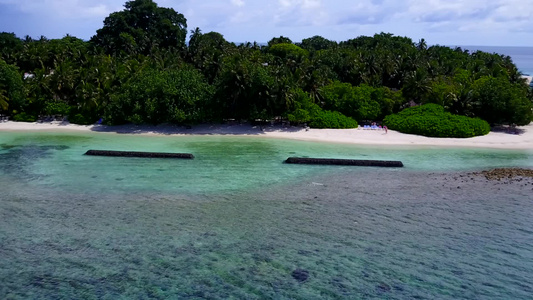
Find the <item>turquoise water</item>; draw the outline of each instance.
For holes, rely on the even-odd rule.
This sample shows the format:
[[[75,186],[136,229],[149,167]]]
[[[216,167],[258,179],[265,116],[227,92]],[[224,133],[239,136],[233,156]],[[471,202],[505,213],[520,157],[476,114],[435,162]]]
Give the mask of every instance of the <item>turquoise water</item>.
[[[462,180],[455,172],[514,166],[533,167],[533,151],[355,146],[248,137],[212,136],[144,136],[101,133],[17,133],[1,132],[0,139],[0,299],[307,299],[528,299],[533,292],[530,276],[533,272],[533,204],[530,197],[533,185],[494,183],[481,179]],[[395,169],[287,165],[282,163],[288,156],[301,156],[401,160],[407,167]],[[93,157],[82,154],[89,149],[176,152],[194,153],[196,159],[186,160]],[[301,282],[292,277],[295,269],[305,270],[310,278]]]
[[[393,147],[363,146],[319,143],[251,137],[198,136],[194,137],[148,136],[123,135],[99,133],[58,134],[54,133],[3,133],[0,137],[0,154],[9,165],[2,170],[30,178],[35,183],[80,192],[114,192],[152,190],[173,193],[213,193],[250,188],[279,183],[316,173],[337,171],[340,167],[294,166],[281,163],[289,156],[393,160],[403,160],[407,170],[436,171],[474,170],[495,167],[518,166],[533,167],[533,151],[515,151],[476,149]],[[181,160],[95,157],[82,155],[90,149],[136,151],[176,152],[194,153],[196,160]]]

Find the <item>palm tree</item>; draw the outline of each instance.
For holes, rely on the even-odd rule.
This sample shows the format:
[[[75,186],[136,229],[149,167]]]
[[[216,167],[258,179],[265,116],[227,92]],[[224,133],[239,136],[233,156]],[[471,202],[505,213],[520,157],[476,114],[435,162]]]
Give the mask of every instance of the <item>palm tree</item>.
[[[406,78],[406,81],[403,87],[402,92],[407,98],[412,100],[416,103],[421,103],[421,101],[424,97],[426,95],[431,91],[431,79],[429,78],[426,69],[419,68],[414,71],[409,73]]]
[[[8,100],[9,100],[6,94],[7,94],[5,90],[0,90],[0,108],[3,110],[7,110],[9,105]]]

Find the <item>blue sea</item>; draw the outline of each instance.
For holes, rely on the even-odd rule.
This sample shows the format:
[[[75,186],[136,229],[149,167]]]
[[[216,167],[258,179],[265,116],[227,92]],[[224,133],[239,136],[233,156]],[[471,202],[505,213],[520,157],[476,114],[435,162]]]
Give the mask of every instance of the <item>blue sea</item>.
[[[477,50],[486,52],[491,53],[496,53],[506,55],[511,57],[513,61],[517,66],[520,71],[525,75],[533,76],[533,47],[526,47],[494,46],[460,46],[461,48],[470,50],[472,52]]]
[[[533,266],[533,179],[491,181],[469,173],[499,167],[533,167],[533,150],[506,150],[432,147],[385,147],[332,144],[264,138],[260,136],[147,136],[114,133],[0,132],[0,299],[531,299]],[[282,163],[288,156],[402,160],[406,168],[381,169],[362,167],[290,165]],[[176,152],[194,153],[195,160],[182,160],[83,156],[88,149]]]

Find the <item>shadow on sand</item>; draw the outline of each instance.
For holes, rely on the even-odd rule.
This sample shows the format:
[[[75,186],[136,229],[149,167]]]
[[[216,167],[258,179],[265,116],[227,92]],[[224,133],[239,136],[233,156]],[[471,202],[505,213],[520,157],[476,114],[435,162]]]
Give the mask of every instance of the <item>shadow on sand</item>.
[[[499,125],[501,126],[496,126],[491,128],[492,133],[493,132],[497,132],[506,133],[514,135],[520,135],[525,133],[526,131],[525,129],[510,125]]]
[[[103,125],[96,125],[91,128],[92,131],[99,132],[105,132],[123,134],[151,134],[174,135],[261,135],[270,132],[297,132],[305,130],[307,129],[303,127],[299,127],[278,125],[272,125],[264,126],[245,124],[204,124],[192,126],[184,126],[164,124],[165,125],[139,125],[130,124],[126,125],[111,126]]]

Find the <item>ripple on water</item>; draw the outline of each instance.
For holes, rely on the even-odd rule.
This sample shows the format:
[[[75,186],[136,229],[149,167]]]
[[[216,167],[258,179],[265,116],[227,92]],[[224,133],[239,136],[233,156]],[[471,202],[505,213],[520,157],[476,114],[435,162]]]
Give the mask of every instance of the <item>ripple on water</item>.
[[[0,277],[5,279],[0,287],[0,298],[76,298],[84,294],[89,298],[172,298],[303,299],[343,298],[434,299],[528,299],[533,291],[529,278],[533,270],[532,203],[529,197],[531,186],[518,182],[507,184],[488,181],[482,177],[465,178],[453,173],[430,173],[420,169],[386,170],[285,165],[280,163],[291,150],[298,155],[353,155],[354,150],[373,157],[372,148],[348,148],[301,143],[240,139],[178,139],[160,138],[140,139],[91,135],[83,140],[54,138],[61,149],[50,148],[46,138],[8,140],[0,153],[2,192],[0,196]],[[182,161],[92,158],[81,156],[88,144],[116,149],[135,146],[148,151],[169,144],[176,150],[199,153],[192,165]],[[489,153],[482,150],[478,156],[489,159],[473,159],[470,169],[504,163],[513,164],[528,158],[527,153]],[[398,153],[376,152],[394,159],[401,158],[413,166],[416,156],[423,166],[433,159],[438,166],[440,150],[425,149]],[[454,150],[444,156],[448,164],[457,167],[475,156],[475,152]],[[294,279],[293,273],[307,275],[307,280]]]

